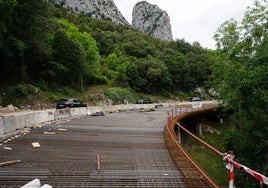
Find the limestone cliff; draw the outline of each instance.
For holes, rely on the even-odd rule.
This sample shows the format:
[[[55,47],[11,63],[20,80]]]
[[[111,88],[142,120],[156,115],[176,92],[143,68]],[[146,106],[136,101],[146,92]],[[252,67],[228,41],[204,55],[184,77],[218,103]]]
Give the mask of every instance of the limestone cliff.
[[[118,9],[113,1],[114,0],[54,0],[55,3],[73,12],[79,13],[82,12],[85,14],[89,15],[94,18],[103,19],[107,19],[107,18],[111,19],[114,23],[119,24],[125,24],[129,25],[129,24],[122,15],[120,11]]]
[[[146,33],[151,35],[156,38],[159,38],[165,40],[173,40],[171,28],[170,19],[166,11],[161,10],[157,5],[152,5],[145,1],[141,1],[134,6],[132,14],[132,27],[137,28]],[[117,24],[130,25],[126,20],[118,9],[113,0],[54,0],[54,4],[55,3],[67,9],[72,12],[79,13],[83,12],[84,14],[89,15],[94,18],[101,19],[110,19]]]
[[[137,28],[144,32],[153,36],[156,38],[159,38],[165,40],[173,40],[171,28],[170,19],[166,11],[161,10],[157,5],[153,5],[145,1],[141,1],[134,6],[132,14],[132,27]]]

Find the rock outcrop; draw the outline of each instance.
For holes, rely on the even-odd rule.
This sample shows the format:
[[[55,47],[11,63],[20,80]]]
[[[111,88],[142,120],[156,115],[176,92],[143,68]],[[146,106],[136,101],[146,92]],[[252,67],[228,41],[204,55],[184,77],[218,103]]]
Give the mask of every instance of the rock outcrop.
[[[111,19],[114,23],[119,24],[129,25],[129,24],[118,9],[113,1],[114,0],[54,0],[54,4],[55,3],[69,10],[70,11],[78,13],[82,12],[85,14],[89,15],[94,18],[101,19]]]
[[[159,38],[163,40],[173,40],[171,28],[170,19],[166,11],[161,10],[157,5],[153,5],[145,1],[141,1],[134,6],[132,14],[132,27],[137,28],[146,33],[151,35],[156,38]],[[130,25],[126,20],[118,9],[113,0],[54,0],[54,4],[55,3],[65,8],[70,11],[77,13],[81,13],[81,12],[94,18],[101,19],[109,19],[117,24]]]
[[[146,33],[151,35],[156,38],[159,38],[163,40],[173,40],[171,28],[170,19],[166,11],[161,10],[157,5],[153,5],[145,1],[141,1],[136,4],[133,9],[132,16],[132,27],[137,28]]]

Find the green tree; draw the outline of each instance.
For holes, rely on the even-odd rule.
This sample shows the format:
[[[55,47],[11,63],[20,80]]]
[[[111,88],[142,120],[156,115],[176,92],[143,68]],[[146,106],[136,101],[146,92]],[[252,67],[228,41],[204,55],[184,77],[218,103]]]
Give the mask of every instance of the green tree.
[[[120,52],[118,56],[116,53],[113,53],[108,56],[108,57],[103,59],[102,64],[102,68],[103,74],[107,77],[111,84],[115,84],[114,85],[123,87],[128,86],[128,78],[126,72],[127,74],[127,69],[130,63],[127,57],[126,57],[121,53]]]
[[[227,145],[236,152],[237,160],[242,161],[245,165],[255,169],[262,173],[268,172],[268,166],[262,164],[268,164],[267,152],[268,148],[267,139],[268,131],[267,127],[268,119],[268,79],[268,31],[268,21],[267,17],[268,13],[266,1],[256,1],[252,7],[247,10],[241,23],[236,22],[232,20],[223,24],[219,29],[215,36],[218,46],[218,52],[223,54],[221,57],[222,64],[215,63],[213,77],[220,74],[221,82],[218,78],[217,86],[221,86],[221,96],[234,111],[234,123],[237,128],[233,134],[240,137],[230,136],[227,140]],[[239,186],[243,187],[243,180],[237,182]],[[234,139],[238,142],[233,142]]]
[[[50,61],[50,65],[53,65],[55,73],[56,78],[61,78],[60,83],[68,85],[74,85],[75,83],[79,83],[80,76],[83,75],[85,69],[84,66],[86,57],[85,52],[81,44],[76,41],[69,38],[66,35],[63,31],[58,31],[55,35],[53,45],[52,47],[53,51],[53,57],[54,63]]]
[[[21,0],[17,0],[17,4],[12,10],[10,14],[10,18],[5,21],[6,30],[3,50],[1,54],[3,63],[1,69],[4,75],[17,82],[20,81],[24,82],[33,79],[38,79],[40,70],[39,68],[50,58],[50,47],[46,41],[50,32],[51,20],[50,7],[51,7],[49,3],[42,1],[27,0],[23,1]],[[9,75],[14,73],[21,76]],[[4,1],[6,2],[10,2],[12,1]],[[12,2],[12,7],[14,3]]]
[[[118,47],[119,50],[124,51],[126,55],[135,57],[140,58],[144,58],[150,55],[154,57],[155,57],[157,53],[157,49],[155,48],[154,43],[150,41],[151,38],[143,33],[139,31],[133,30],[129,30],[122,34],[122,38],[123,38],[122,42]]]
[[[93,83],[96,81],[94,80],[102,79],[101,69],[99,61],[100,59],[99,53],[96,42],[92,36],[88,33],[84,31],[85,32],[80,32],[78,28],[72,23],[71,23],[64,19],[59,19],[58,21],[63,27],[66,33],[67,37],[81,45],[82,49],[82,50],[85,54],[85,61],[78,66],[80,70],[80,75],[85,76],[85,80],[89,83]],[[84,79],[81,76],[81,81]]]
[[[188,62],[187,64],[187,60],[186,56],[179,52],[176,52],[170,56],[165,58],[165,63],[168,68],[169,73],[171,78],[172,84],[171,86],[175,91],[178,90],[186,91],[190,89],[191,88],[190,84],[192,79],[192,77],[190,74],[190,68]]]
[[[155,92],[156,93],[160,91],[160,92],[164,90],[168,90],[170,85],[170,79],[167,67],[166,66],[163,62],[151,56],[148,56],[148,57],[140,59],[136,59],[136,60],[133,65],[132,63],[130,66],[127,74],[129,78],[129,85],[134,88],[137,91],[149,93]]]
[[[16,0],[0,0],[0,49],[4,44],[4,33],[8,32],[7,31],[6,25],[6,21],[11,19],[11,13],[12,13],[15,6],[16,6],[17,2]]]
[[[140,62],[142,61],[135,57],[131,57],[130,60],[131,64],[128,66],[127,71],[127,77],[129,78],[129,82],[128,83],[130,87],[134,89],[134,90],[139,92],[144,91],[145,91],[144,88],[147,83],[147,81],[145,75],[145,67],[143,63]]]

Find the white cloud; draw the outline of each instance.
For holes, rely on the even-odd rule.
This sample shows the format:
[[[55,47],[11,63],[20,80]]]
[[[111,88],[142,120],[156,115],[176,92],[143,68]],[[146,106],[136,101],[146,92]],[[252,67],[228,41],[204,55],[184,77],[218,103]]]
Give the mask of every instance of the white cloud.
[[[184,38],[188,42],[198,42],[204,47],[210,48],[214,48],[215,43],[213,39],[214,32],[216,32],[217,28],[225,21],[229,20],[233,18],[238,21],[241,20],[247,7],[253,4],[254,0],[147,0],[147,2],[153,4],[157,5],[161,9],[167,11],[170,18],[172,28],[173,38],[176,39],[180,39]],[[114,0],[115,4],[126,19],[131,25],[132,17],[132,10],[134,6],[140,0]]]

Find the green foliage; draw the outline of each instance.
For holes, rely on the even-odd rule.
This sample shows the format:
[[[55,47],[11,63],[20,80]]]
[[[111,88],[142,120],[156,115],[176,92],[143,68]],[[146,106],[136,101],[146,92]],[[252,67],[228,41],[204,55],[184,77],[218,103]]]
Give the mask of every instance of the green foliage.
[[[105,77],[109,79],[110,85],[114,85],[124,87],[128,86],[127,81],[128,83],[128,78],[126,74],[127,73],[127,69],[130,64],[128,57],[119,52],[118,56],[116,53],[111,53],[107,58],[103,58],[102,61],[102,72]]]
[[[65,33],[60,31],[55,34],[54,42],[52,47],[53,51],[53,58],[56,62],[50,62],[50,68],[56,68],[53,71],[57,72],[54,74],[56,78],[58,77],[61,82],[59,83],[68,84],[72,84],[77,78],[80,72],[81,67],[82,67],[85,60],[85,56],[83,52],[84,52],[80,44],[77,42],[73,40],[68,38],[65,34]],[[82,69],[81,72],[83,71]]]
[[[20,106],[20,101],[27,96],[31,96],[38,95],[40,91],[41,90],[37,87],[31,84],[20,84],[12,86],[11,86],[4,88],[6,89],[1,90],[2,97],[2,101],[0,101],[0,104],[1,102],[3,106],[7,106],[7,105],[11,104],[14,106]]]
[[[55,6],[48,1],[20,0],[8,0],[0,4],[6,11],[0,12],[6,16],[0,21],[4,21],[5,31],[0,33],[3,46],[0,45],[0,54],[2,63],[0,65],[0,84],[36,83],[37,85],[43,82],[42,87],[45,91],[50,87],[60,87],[69,86],[76,90],[82,91],[89,86],[97,84],[106,84],[111,86],[130,87],[136,91],[147,93],[160,93],[168,96],[171,91],[175,93],[179,90],[189,91],[194,89],[198,85],[204,85],[204,80],[207,80],[207,70],[205,59],[206,50],[202,49],[198,43],[190,44],[183,40],[171,41],[162,41],[146,34],[127,25],[117,25],[108,20],[99,20],[89,17],[90,15],[68,13],[63,9]]]
[[[225,169],[224,164],[221,158],[210,151],[199,145],[194,141],[188,141],[186,147],[192,159],[198,163],[201,167],[216,183],[220,187],[226,187],[228,184],[228,171],[229,170]]]
[[[0,38],[3,38],[3,46],[0,45],[0,53],[2,62],[0,66],[0,74],[4,76],[0,78],[0,81],[4,81],[2,79],[7,77],[11,79],[8,80],[9,83],[18,82],[27,82],[32,79],[39,78],[39,73],[42,69],[42,64],[49,58],[50,54],[49,47],[46,42],[47,36],[50,32],[50,28],[49,26],[51,23],[50,17],[51,15],[49,11],[50,7],[49,3],[42,1],[25,0],[27,1],[16,0],[17,4],[13,7],[11,12],[8,15],[8,17],[5,22],[6,32],[0,32]],[[12,2],[10,1],[4,1],[7,2]]]
[[[64,19],[59,19],[59,23],[61,23],[66,29],[66,35],[70,38],[79,42],[83,47],[86,53],[86,58],[87,62],[89,65],[99,61],[99,53],[97,47],[96,42],[88,32],[80,32],[78,28],[73,24]]]
[[[41,89],[40,90],[44,91],[45,92],[49,90],[49,84],[43,80],[39,80],[33,84],[37,87]]]
[[[106,96],[113,101],[113,104],[123,104],[128,101],[129,102],[134,101],[135,99],[133,93],[134,92],[132,92],[128,89],[119,88],[115,87],[112,88],[108,87],[110,88],[105,88],[104,91],[105,96]]]
[[[108,20],[99,20],[91,18],[82,14],[76,14],[68,13],[63,9],[54,7],[49,3],[45,1],[39,2],[32,0],[19,0],[14,4],[10,4],[12,10],[6,15],[5,24],[7,29],[5,33],[0,33],[2,38],[4,39],[0,54],[3,62],[0,66],[0,73],[4,76],[0,79],[0,83],[7,82],[3,78],[8,77],[10,83],[29,82],[32,80],[44,80],[47,84],[52,86],[63,85],[70,85],[71,87],[80,88],[80,92],[85,87],[95,84],[106,84],[115,86],[126,87],[130,86],[135,90],[149,93],[154,92],[175,92],[182,89],[187,91],[193,89],[198,85],[203,85],[207,77],[207,67],[199,65],[205,65],[204,58],[199,58],[207,52],[196,44],[192,45],[183,40],[178,40],[174,42],[160,40],[134,29],[126,25],[116,25]],[[180,57],[176,57],[177,54],[183,54],[183,63]],[[179,69],[173,69],[174,65]],[[16,2],[10,0],[6,2]],[[182,77],[183,74],[187,76]]]
[[[248,9],[241,23],[239,23],[233,20],[225,22],[219,29],[215,37],[218,45],[218,52],[211,57],[215,62],[211,67],[213,71],[211,82],[214,86],[220,92],[220,96],[234,111],[233,123],[236,127],[226,140],[226,146],[234,150],[239,161],[243,162],[245,166],[248,166],[260,172],[267,172],[267,166],[263,165],[268,163],[268,159],[265,151],[268,151],[267,139],[268,131],[267,126],[268,118],[268,102],[267,98],[268,94],[268,58],[267,54],[268,44],[268,32],[267,17],[268,13],[266,1],[256,1],[253,7]],[[237,186],[242,187],[244,179],[237,179]],[[249,179],[253,182],[246,182],[252,187],[256,184],[256,180]]]
[[[110,86],[123,87],[124,89],[114,88],[105,89],[105,94],[117,104],[122,103],[126,98],[130,101],[135,101],[137,97],[127,91],[142,92],[146,96],[153,93],[167,96],[171,93],[181,95],[176,98],[188,96],[184,92],[192,92],[195,88],[200,86],[213,87],[219,94],[219,99],[223,100],[234,112],[232,124],[235,128],[225,138],[225,147],[235,150],[238,159],[250,167],[262,172],[267,172],[267,159],[266,152],[268,148],[267,144],[268,90],[268,47],[267,0],[256,1],[253,7],[249,8],[240,24],[234,20],[226,21],[218,30],[215,35],[218,48],[216,51],[210,51],[202,48],[198,42],[191,44],[182,39],[174,41],[163,41],[152,37],[126,25],[117,25],[108,20],[98,20],[82,14],[67,13],[64,9],[57,8],[47,1],[25,0],[0,0],[0,56],[1,60],[0,69],[0,83],[5,94],[3,98],[4,104],[20,104],[19,98],[23,98],[29,95],[34,95],[39,89],[35,87],[33,83],[43,90],[47,91],[50,100],[55,101],[60,98],[70,96],[80,96],[83,89],[93,85],[105,84]],[[8,89],[7,85],[15,85],[15,88]],[[242,186],[242,180],[238,180],[238,186]],[[50,88],[57,88],[53,93]]]
[[[20,84],[15,88],[14,89],[15,94],[19,97],[24,97],[28,95],[33,95],[39,92],[39,88],[36,87],[30,84]]]
[[[7,31],[6,24],[6,20],[10,19],[10,15],[12,12],[17,3],[17,1],[15,0],[0,0],[0,37],[1,35],[0,42],[0,47],[2,47],[3,43],[2,43],[3,41],[2,34],[6,32]]]
[[[148,93],[152,92],[154,93],[158,91],[158,90],[167,89],[170,85],[169,81],[170,81],[168,70],[165,64],[157,59],[151,56],[141,59],[132,59],[132,63],[129,67],[127,72],[129,79],[129,85],[137,91]]]
[[[210,116],[205,116],[199,115],[199,117],[193,117],[195,120],[194,124],[198,124],[201,122],[203,126],[202,131],[202,135],[198,135],[200,138],[221,152],[225,152],[234,148],[232,147],[239,139],[238,135],[236,134],[234,126],[231,124],[227,113],[221,112],[225,114],[224,118],[223,123],[219,123],[218,119],[216,114],[213,115],[214,119]],[[190,136],[186,136],[182,141],[183,145],[189,154],[190,154],[191,158],[195,160],[215,182],[219,187],[224,187],[228,186],[228,171],[225,167],[225,164],[221,156],[217,155],[201,144]],[[241,173],[236,168],[235,173],[235,181],[240,178]],[[234,136],[235,139],[233,139],[229,146],[226,146],[226,140]],[[237,160],[237,155],[235,152],[235,160]],[[189,126],[193,126],[192,122]]]

